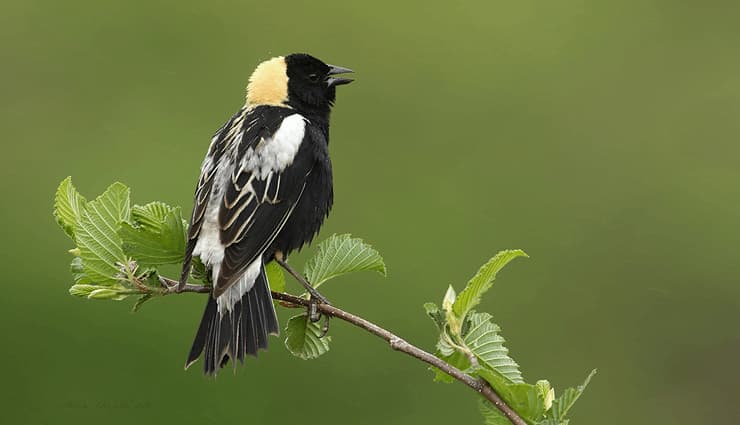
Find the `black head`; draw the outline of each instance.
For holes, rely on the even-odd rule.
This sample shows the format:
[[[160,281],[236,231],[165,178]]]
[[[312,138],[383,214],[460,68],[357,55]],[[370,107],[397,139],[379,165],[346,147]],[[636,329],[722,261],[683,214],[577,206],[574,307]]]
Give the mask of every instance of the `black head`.
[[[336,95],[336,86],[351,83],[353,79],[337,77],[335,75],[353,72],[350,69],[329,65],[314,57],[307,54],[298,53],[285,56],[285,62],[287,67],[288,85],[288,104],[299,109],[315,109],[320,111],[327,110],[334,103]]]

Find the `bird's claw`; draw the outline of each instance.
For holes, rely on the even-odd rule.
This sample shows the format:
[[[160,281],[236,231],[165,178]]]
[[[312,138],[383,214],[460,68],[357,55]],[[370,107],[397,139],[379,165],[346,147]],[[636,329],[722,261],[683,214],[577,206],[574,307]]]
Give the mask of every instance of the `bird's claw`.
[[[308,310],[308,317],[311,323],[315,323],[319,321],[323,315],[325,320],[322,326],[321,331],[322,331],[318,338],[322,338],[328,333],[329,327],[329,322],[330,316],[325,314],[321,314],[321,313],[318,307],[319,304],[331,305],[324,297],[317,293],[320,298],[316,297],[312,295],[309,299]]]
[[[170,290],[174,287],[179,286],[176,284],[169,285],[171,284],[164,278],[160,276],[159,277],[158,279],[160,283],[166,290]]]
[[[324,315],[325,319],[324,323],[322,326],[322,331],[318,338],[323,338],[327,334],[329,330],[330,316],[328,315]]]
[[[163,286],[167,292],[171,292],[174,288],[175,293],[179,293],[183,292],[184,286],[185,285],[181,285],[177,282],[171,281],[161,276],[160,275],[158,279],[160,283]]]
[[[309,298],[308,311],[309,320],[314,323],[319,321],[321,315],[318,309],[318,305],[320,301],[313,297]]]

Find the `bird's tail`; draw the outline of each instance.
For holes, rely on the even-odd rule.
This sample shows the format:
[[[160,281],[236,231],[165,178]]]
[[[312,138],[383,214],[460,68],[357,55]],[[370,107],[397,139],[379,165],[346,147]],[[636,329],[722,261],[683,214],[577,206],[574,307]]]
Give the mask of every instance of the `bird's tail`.
[[[268,345],[268,334],[279,334],[279,327],[270,291],[266,277],[263,266],[251,289],[243,294],[240,300],[235,303],[230,311],[219,312],[217,300],[210,295],[185,366],[186,369],[196,361],[204,350],[204,374],[215,375],[219,369],[225,366],[230,358],[234,361],[238,360],[243,364],[245,353],[256,357],[259,349],[266,349]]]

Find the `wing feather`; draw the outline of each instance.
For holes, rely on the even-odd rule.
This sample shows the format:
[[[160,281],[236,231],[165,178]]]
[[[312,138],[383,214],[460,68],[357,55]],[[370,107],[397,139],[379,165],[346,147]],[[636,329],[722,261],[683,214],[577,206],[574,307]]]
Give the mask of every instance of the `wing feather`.
[[[309,146],[303,142],[305,134],[305,120],[293,111],[280,108],[275,120],[268,111],[262,115],[263,121],[274,122],[273,126],[264,124],[253,132],[246,132],[244,138],[247,143],[241,146],[240,154],[236,159],[231,181],[245,181],[244,175],[249,175],[247,185],[231,184],[224,192],[224,202],[219,212],[219,223],[221,230],[221,241],[225,247],[224,255],[214,287],[214,295],[220,294],[238,279],[246,267],[263,254],[273,242],[286,223],[303,193],[308,175],[314,164]],[[293,160],[308,157],[312,160]]]
[[[192,257],[203,223],[205,214],[209,201],[218,167],[219,162],[223,156],[229,141],[227,136],[236,123],[242,121],[247,109],[242,108],[223,125],[213,136],[206,156],[201,167],[201,171],[194,195],[194,205],[188,232],[188,238],[180,281],[180,287],[184,286],[190,272]]]
[[[251,109],[243,110],[229,121],[214,137],[203,165],[195,196],[195,204],[190,225],[188,247],[182,276],[183,282],[189,271],[189,263],[205,220],[216,220],[224,255],[215,269],[213,296],[217,297],[232,285],[243,274],[244,270],[269,248],[287,221],[303,193],[307,178],[315,162],[310,147],[304,141],[306,120],[291,109],[275,107],[258,107]],[[205,210],[218,208],[217,214]]]

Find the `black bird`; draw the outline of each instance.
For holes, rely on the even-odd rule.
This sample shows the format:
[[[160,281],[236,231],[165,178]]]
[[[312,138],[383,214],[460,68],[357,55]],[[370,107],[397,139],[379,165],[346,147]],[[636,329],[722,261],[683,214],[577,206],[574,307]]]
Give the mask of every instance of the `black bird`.
[[[188,240],[179,288],[183,288],[190,271],[192,257],[197,255],[210,271],[213,287],[186,363],[186,369],[204,353],[204,372],[213,375],[230,360],[243,362],[245,354],[256,355],[259,349],[268,347],[268,334],[279,334],[279,328],[264,267],[270,260],[285,258],[291,252],[310,242],[318,232],[333,203],[332,169],[328,149],[330,110],[335,100],[336,86],[349,83],[351,79],[335,76],[353,71],[346,68],[329,65],[307,54],[293,54],[271,59],[260,64],[249,78],[245,105],[219,129],[213,137],[202,167],[195,194],[194,207],[189,227]]]

